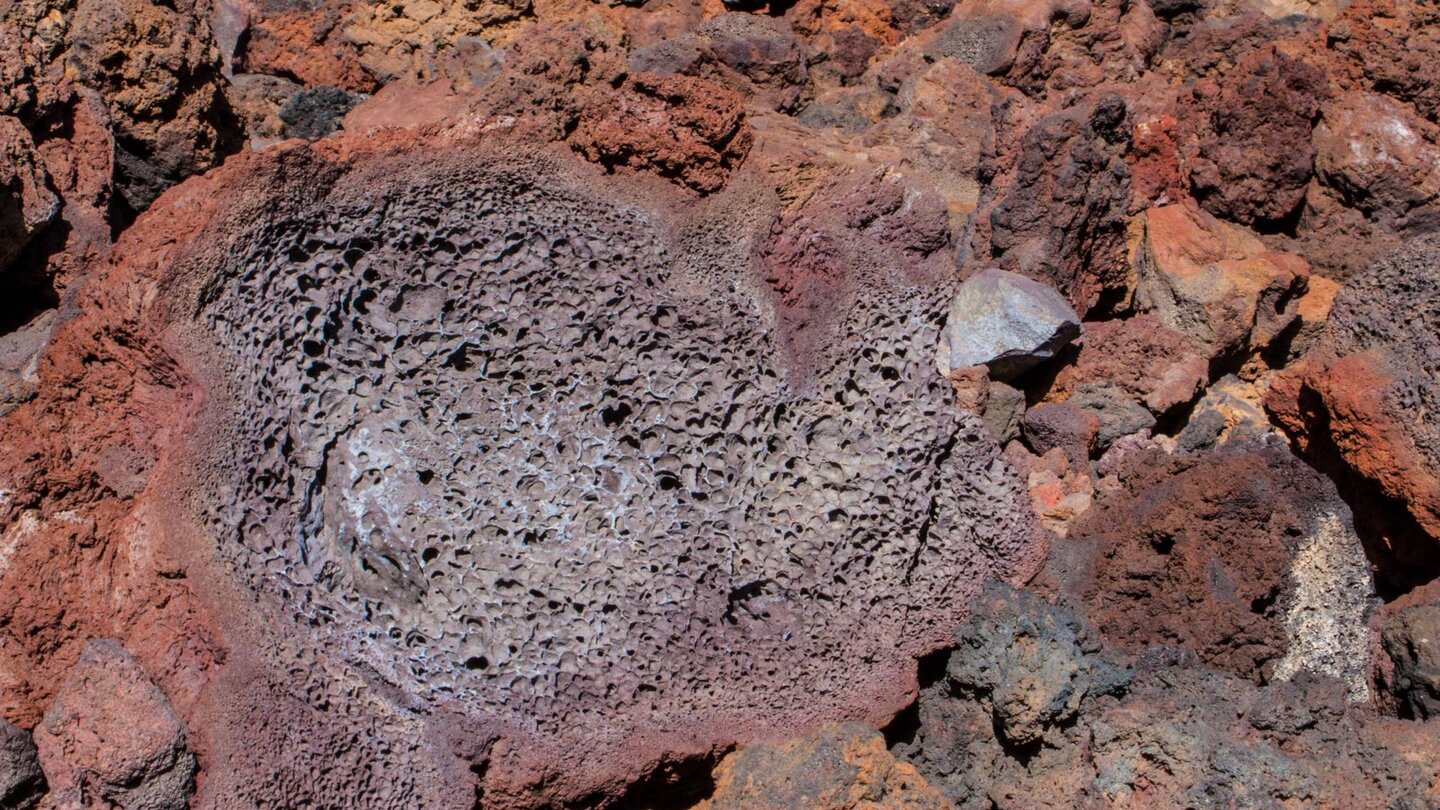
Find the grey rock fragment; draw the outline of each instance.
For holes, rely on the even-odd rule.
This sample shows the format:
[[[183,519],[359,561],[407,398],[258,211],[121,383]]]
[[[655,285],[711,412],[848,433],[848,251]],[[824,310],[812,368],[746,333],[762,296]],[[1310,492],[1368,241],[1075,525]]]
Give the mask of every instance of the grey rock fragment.
[[[989,368],[992,379],[1009,380],[1051,357],[1080,334],[1080,319],[1060,293],[1045,285],[1015,273],[988,268],[978,272],[962,284],[950,306],[946,325],[937,353],[937,360],[942,374],[948,374],[952,369],[983,364]]]
[[[998,381],[991,381],[986,404],[982,414],[982,420],[998,444],[1003,445],[1019,435],[1021,420],[1025,412],[1026,402],[1025,394],[1018,389]]]
[[[1128,672],[1099,658],[1099,646],[1090,636],[1081,621],[1068,611],[1050,605],[1037,595],[993,582],[978,598],[975,614],[955,632],[958,646],[949,659],[947,674],[952,688],[962,695],[970,695],[989,706],[998,732],[1012,745],[1025,746],[1042,741],[1051,728],[1073,719],[1087,700],[1122,691],[1131,679]]]
[[[1113,383],[1093,383],[1082,385],[1068,401],[1096,417],[1099,422],[1099,428],[1095,440],[1096,451],[1103,453],[1115,440],[1152,428],[1157,422],[1151,412]]]
[[[44,789],[44,781],[33,742],[29,733],[5,721],[0,719],[0,808],[7,810],[25,810],[35,805]]]

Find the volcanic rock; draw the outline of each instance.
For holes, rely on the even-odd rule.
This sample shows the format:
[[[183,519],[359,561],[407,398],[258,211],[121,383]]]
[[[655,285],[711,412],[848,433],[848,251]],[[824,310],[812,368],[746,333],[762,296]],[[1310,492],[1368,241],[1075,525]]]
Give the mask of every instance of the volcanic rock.
[[[1195,653],[1204,664],[1256,680],[1287,679],[1304,670],[1341,679],[1356,701],[1368,696],[1369,633],[1366,624],[1373,592],[1367,561],[1353,528],[1350,511],[1329,482],[1276,444],[1231,443],[1218,450],[1192,455],[1167,455],[1155,450],[1127,455],[1120,463],[1115,484],[1100,489],[1093,507],[1072,525],[1068,540],[1093,548],[1094,560],[1069,574],[1064,590],[1077,596],[1090,623],[1119,650],[1138,655],[1151,645],[1175,646]]]
[[[977,418],[958,413],[932,359],[943,309],[955,292],[951,258],[923,248],[946,243],[944,211],[862,175],[873,215],[834,222],[819,201],[804,220],[895,249],[902,262],[836,266],[819,351],[792,352],[815,293],[796,291],[786,317],[749,249],[771,235],[754,224],[753,183],[699,199],[668,183],[617,182],[561,147],[525,164],[503,125],[479,132],[468,118],[455,130],[390,130],[273,147],[174,190],[125,237],[42,366],[40,394],[10,418],[48,422],[87,412],[86,425],[132,424],[81,465],[36,466],[29,458],[69,453],[61,431],[7,429],[5,489],[31,494],[8,505],[12,530],[29,534],[0,571],[7,616],[52,630],[32,636],[2,679],[4,704],[27,712],[62,659],[50,653],[112,628],[203,723],[211,762],[196,801],[295,802],[342,793],[394,806],[452,802],[478,768],[486,807],[533,807],[622,792],[662,762],[704,757],[731,744],[807,733],[834,721],[885,722],[914,694],[914,659],[942,646],[986,577],[1020,581],[1036,569],[1044,544],[1020,484]],[[100,575],[70,579],[59,603],[17,584],[54,560],[55,544],[82,570],[118,554],[117,571],[147,574],[133,593],[171,619],[114,624],[107,614],[52,621],[61,605],[127,593]],[[234,666],[206,647],[205,616],[222,616]],[[173,661],[147,629],[169,626],[197,653]],[[75,386],[108,386],[106,398],[68,399]],[[186,578],[226,583],[213,600]],[[122,340],[93,320],[124,318]]]
[[[989,211],[992,250],[1000,268],[1042,280],[1058,289],[1076,310],[1083,314],[1115,305],[1126,299],[1131,273],[1126,253],[1124,216],[1129,202],[1129,169],[1124,159],[1129,131],[1126,105],[1114,95],[1043,118],[1026,132],[1021,140],[1019,161],[1009,191]]]
[[[1331,316],[1316,347],[1295,366],[1279,374],[1264,404],[1309,457],[1334,472],[1346,471],[1374,495],[1389,499],[1381,511],[1404,510],[1429,543],[1395,534],[1375,553],[1424,566],[1440,536],[1440,479],[1434,471],[1440,460],[1440,432],[1435,417],[1436,379],[1435,342],[1440,314],[1440,243],[1429,239],[1417,241],[1404,251],[1379,262],[1349,282],[1337,294]]]
[[[60,806],[89,806],[93,802],[151,810],[180,810],[187,807],[194,789],[195,757],[187,749],[185,729],[164,694],[148,680],[128,652],[113,640],[90,641],[34,734],[39,759],[51,792]]]
[[[1410,108],[1390,98],[1372,93],[1347,93],[1329,102],[1314,132],[1317,172],[1321,181],[1338,192],[1346,203],[1373,218],[1382,218],[1395,227],[1404,227],[1408,218],[1436,219],[1435,205],[1440,194],[1440,148],[1436,144],[1436,126],[1420,117]]]
[[[752,808],[771,810],[946,810],[948,803],[908,762],[898,761],[885,747],[884,737],[873,730],[856,723],[828,727],[812,736],[792,742],[765,744],[748,747],[726,757],[714,771],[716,785],[712,796],[696,806],[696,810],[748,810]]]
[[[1154,415],[1143,406],[1128,397],[1124,391],[1114,384],[1103,382],[1083,384],[1066,402],[1095,417],[1098,423],[1094,441],[1094,452],[1104,453],[1117,439],[1153,428],[1156,422]]]
[[[35,805],[44,789],[45,784],[34,743],[29,733],[5,721],[0,720],[0,807],[17,810],[27,810]]]
[[[1053,449],[1062,449],[1072,461],[1087,460],[1095,447],[1101,424],[1099,417],[1071,402],[1060,403],[1041,403],[1026,411],[1021,422],[1021,429],[1027,444],[1038,454],[1043,456]]]
[[[1145,235],[1139,251],[1136,305],[1143,311],[1152,312],[1163,324],[1188,336],[1207,358],[1229,357],[1262,351],[1291,328],[1297,317],[1298,300],[1308,288],[1309,266],[1297,256],[1267,250],[1255,236],[1220,221],[1187,203],[1149,209],[1144,216]]]
[[[59,212],[60,202],[50,187],[48,175],[35,152],[35,147],[29,132],[17,119],[0,115],[0,280],[9,281],[5,270],[36,234],[55,219]]]
[[[1054,399],[1066,398],[1082,385],[1105,383],[1117,386],[1130,397],[1158,415],[1192,401],[1208,378],[1208,364],[1188,337],[1165,325],[1153,312],[1126,318],[1083,323],[1083,336],[1077,342],[1078,352],[1073,362],[1060,369],[1046,397]]]
[[[1395,664],[1394,689],[1402,710],[1409,716],[1424,719],[1440,715],[1440,605],[1420,605],[1401,610],[1385,627],[1383,637],[1385,650]]]
[[[1335,800],[1387,806],[1423,805],[1434,774],[1407,754],[1417,743],[1407,730],[1387,727],[1346,703],[1344,686],[1332,679],[1307,675],[1263,687],[1199,665],[1191,654],[1154,647],[1129,670],[1110,657],[1099,634],[1071,612],[1029,596],[991,589],[980,600],[963,638],[973,640],[951,653],[945,676],[923,690],[913,715],[892,729],[894,754],[913,762],[923,776],[958,808],[1120,806],[1280,805],[1294,799],[1322,804]],[[1039,723],[1042,739],[1019,746],[1005,737],[989,683],[1012,689],[1035,716],[1064,721]]]
[[[278,111],[277,115],[285,125],[285,134],[290,137],[297,137],[313,140],[326,136],[338,130],[345,115],[360,102],[361,98],[337,88],[320,87],[301,90],[290,97]]]
[[[1048,607],[1038,595],[992,584],[977,599],[977,607],[971,618],[956,630],[957,649],[950,654],[946,669],[949,686],[956,693],[974,700],[992,715],[999,738],[1008,746],[1027,747],[1042,741],[1058,727],[1072,722],[1084,703],[1123,690],[1129,680],[1126,673],[1093,654],[1099,649],[1080,622],[1071,615]]]
[[[1241,58],[1238,64],[1217,84],[1201,83],[1193,91],[1192,113],[1199,121],[1199,140],[1188,163],[1193,194],[1208,212],[1247,225],[1274,223],[1291,216],[1302,203],[1314,166],[1314,148],[1311,144],[1311,130],[1328,93],[1324,71],[1269,44]]]
[[[986,365],[995,379],[1009,380],[1053,356],[1080,333],[1079,319],[1062,296],[1043,284],[1013,273],[988,268],[975,273],[963,283],[950,304],[945,331],[936,353],[942,375],[966,366]]]

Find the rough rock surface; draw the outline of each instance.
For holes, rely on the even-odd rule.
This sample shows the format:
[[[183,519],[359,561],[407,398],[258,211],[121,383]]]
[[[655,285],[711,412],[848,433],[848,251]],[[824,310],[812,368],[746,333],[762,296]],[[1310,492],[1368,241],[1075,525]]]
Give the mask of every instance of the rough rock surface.
[[[1157,646],[1129,668],[1108,657],[1100,637],[1073,614],[1031,596],[990,589],[978,603],[973,619],[959,633],[960,646],[950,655],[945,675],[924,689],[913,714],[891,729],[894,753],[912,761],[926,779],[958,808],[1117,806],[1281,806],[1290,801],[1323,805],[1338,802],[1391,806],[1423,805],[1434,777],[1404,755],[1415,743],[1347,704],[1340,683],[1310,676],[1262,687],[1201,666],[1192,656]],[[996,714],[995,693],[1019,695],[1027,709],[1020,717],[1048,718],[1023,745],[1006,736],[1007,720]]]
[[[1010,379],[1051,357],[1080,333],[1079,319],[1064,299],[1051,288],[1020,275],[993,269],[984,269],[971,276],[961,285],[948,309],[945,329],[937,351],[937,359],[942,375],[963,367],[985,365],[995,379]]]
[[[1348,509],[1329,482],[1293,458],[1282,446],[1236,442],[1209,453],[1169,456],[1154,450],[1131,455],[1120,464],[1114,489],[1102,488],[1093,507],[1072,526],[1067,540],[1089,549],[1090,562],[1069,573],[1066,589],[1077,597],[1091,623],[1118,649],[1137,655],[1154,644],[1190,650],[1206,665],[1257,680],[1288,679],[1303,669],[1341,679],[1355,699],[1366,697],[1369,649],[1366,619],[1373,599],[1368,567]]]
[[[30,734],[5,721],[0,721],[0,807],[26,810],[36,804],[44,791],[45,783],[35,746]]]
[[[1419,605],[1400,611],[1385,628],[1383,637],[1385,649],[1395,664],[1394,685],[1397,699],[1403,711],[1411,717],[1427,719],[1440,713],[1440,605]]]
[[[712,796],[696,806],[696,810],[892,810],[943,810],[949,806],[946,800],[919,775],[912,764],[898,760],[886,749],[884,738],[874,730],[854,723],[826,728],[812,736],[796,741],[752,746],[727,756],[714,771],[716,785]]]
[[[1371,551],[1385,561],[1389,576],[1404,581],[1413,573],[1433,570],[1434,541],[1440,538],[1440,481],[1435,472],[1440,453],[1440,433],[1434,416],[1436,353],[1435,341],[1440,285],[1440,246],[1434,239],[1418,241],[1351,280],[1337,295],[1331,317],[1316,347],[1277,380],[1265,405],[1312,459],[1327,470],[1352,477],[1370,501],[1359,507],[1391,515],[1375,524],[1379,536]]]
[[[1310,270],[1306,262],[1295,255],[1268,251],[1255,236],[1227,224],[1188,204],[1154,207],[1144,214],[1145,237],[1139,252],[1136,303],[1141,310],[1152,312],[1163,324],[1189,337],[1209,359],[1261,352],[1289,330],[1298,317],[1298,302],[1308,287]]]
[[[113,640],[89,641],[36,731],[35,742],[52,799],[60,806],[111,806],[152,810],[179,810],[188,806],[194,787],[196,760],[187,747],[185,729],[168,700],[140,669],[132,656]]]
[[[1431,806],[1440,802],[1430,615],[1440,598],[1430,279],[1440,221],[1440,13],[1422,0],[175,0],[0,0],[0,744],[0,805],[391,808],[717,806]],[[25,741],[34,738],[49,781],[37,779]]]
[[[913,659],[942,645],[988,576],[1029,576],[1044,550],[1019,482],[975,418],[951,408],[946,382],[934,372],[938,320],[955,287],[918,264],[902,275],[853,271],[832,300],[833,331],[823,363],[778,351],[786,324],[757,268],[732,261],[744,229],[696,230],[718,217],[742,217],[749,209],[717,203],[687,212],[683,193],[661,180],[651,200],[599,197],[605,176],[560,152],[529,168],[514,165],[512,143],[445,142],[417,153],[338,139],[266,152],[185,190],[207,201],[182,258],[171,260],[172,221],[197,198],[176,193],[146,228],[131,229],[98,289],[124,290],[138,324],[164,325],[172,352],[153,337],[75,349],[135,365],[168,393],[142,395],[189,414],[163,444],[120,446],[96,461],[96,484],[132,500],[161,470],[206,470],[164,501],[194,523],[257,600],[256,625],[227,630],[232,646],[250,631],[281,645],[192,699],[216,765],[202,784],[200,802],[319,795],[329,784],[302,776],[326,761],[326,778],[345,783],[374,768],[404,768],[409,779],[370,789],[377,804],[406,807],[464,787],[439,774],[465,756],[483,764],[486,806],[530,806],[603,792],[613,795],[667,757],[707,756],[717,745],[861,719],[873,726],[902,708],[913,690]],[[387,750],[331,761],[339,739],[387,739]],[[275,727],[252,719],[284,694],[298,717]],[[340,685],[357,679],[389,685],[354,696]],[[709,239],[708,248],[676,258],[674,244]],[[29,417],[64,411],[65,401],[39,401]],[[292,750],[290,757],[260,764],[250,751]],[[308,672],[306,689],[266,681]],[[436,718],[425,726],[401,713],[420,706]],[[164,286],[171,295],[129,299],[134,290]],[[393,201],[383,211],[368,203],[380,192]]]

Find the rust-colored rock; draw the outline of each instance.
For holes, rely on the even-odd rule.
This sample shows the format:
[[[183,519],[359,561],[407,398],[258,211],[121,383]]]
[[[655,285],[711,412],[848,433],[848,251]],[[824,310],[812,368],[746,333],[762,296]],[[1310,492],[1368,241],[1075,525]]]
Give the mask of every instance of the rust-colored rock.
[[[886,748],[882,735],[857,723],[825,728],[814,736],[798,740],[747,747],[726,757],[713,772],[716,784],[713,795],[696,806],[696,810],[905,810],[946,810],[950,805],[908,762],[898,761]]]
[[[1348,510],[1331,484],[1275,443],[1232,443],[1219,450],[1193,455],[1167,455],[1156,450],[1129,455],[1121,462],[1114,484],[1102,488],[1093,506],[1070,527],[1069,541],[1091,546],[1094,561],[1067,586],[1080,597],[1088,620],[1116,647],[1137,656],[1153,644],[1192,650],[1205,664],[1256,680],[1284,679],[1307,669],[1343,679],[1353,699],[1367,696],[1368,634],[1364,620],[1372,598],[1367,565]]]
[[[1079,350],[1074,360],[1059,371],[1047,396],[1053,399],[1067,398],[1081,385],[1101,382],[1112,383],[1156,414],[1161,414],[1193,400],[1208,379],[1208,365],[1191,340],[1180,332],[1167,326],[1153,312],[1128,318],[1086,323],[1078,343]]]
[[[1437,432],[1429,403],[1435,395],[1434,322],[1440,251],[1433,240],[1419,240],[1408,249],[1379,262],[1339,290],[1328,323],[1315,348],[1276,380],[1265,406],[1311,458],[1336,474],[1348,474],[1361,486],[1356,496],[1382,499],[1369,507],[1391,516],[1376,524],[1377,546],[1371,550],[1384,560],[1382,573],[1403,582],[1420,572],[1432,570],[1433,541],[1440,538],[1440,477],[1436,476]]]
[[[1137,308],[1154,313],[1163,324],[1188,336],[1207,358],[1242,356],[1262,352],[1290,330],[1297,317],[1298,300],[1308,288],[1309,265],[1297,255],[1267,250],[1255,235],[1222,222],[1188,203],[1152,208],[1145,212],[1145,231],[1138,257]]]

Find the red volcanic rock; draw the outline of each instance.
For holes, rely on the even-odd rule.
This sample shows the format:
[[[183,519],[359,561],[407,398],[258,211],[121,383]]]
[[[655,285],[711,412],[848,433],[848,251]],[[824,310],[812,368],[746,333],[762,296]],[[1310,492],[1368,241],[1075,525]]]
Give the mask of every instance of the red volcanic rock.
[[[1291,329],[1298,316],[1298,302],[1307,289],[1310,272],[1307,263],[1297,255],[1267,250],[1255,235],[1220,221],[1188,202],[1149,209],[1144,215],[1144,235],[1138,252],[1137,309],[1153,312],[1162,323],[1187,335],[1207,358],[1232,357],[1261,352]]]
[[[116,141],[117,194],[132,211],[142,211],[168,185],[213,165],[234,148],[234,123],[223,104],[219,78],[219,55],[200,4],[184,1],[168,7],[138,0],[78,0],[70,25],[73,65],[79,81],[99,92],[109,110]]]
[[[360,63],[357,45],[341,36],[333,36],[342,19],[335,9],[307,10],[302,8],[284,9],[273,13],[262,14],[247,27],[242,47],[236,55],[236,67],[239,72],[291,77],[306,85],[329,86],[356,92],[370,92],[377,88],[377,81],[365,71]]]
[[[18,120],[10,117],[0,117],[0,165],[0,274],[15,259],[34,236],[59,215],[60,201],[49,187],[49,178],[36,154],[30,134]]]
[[[147,679],[132,657],[114,640],[90,641],[60,689],[34,736],[51,797],[57,806],[110,806],[178,810],[187,807],[194,788],[195,758],[187,749],[185,729],[164,694]]]
[[[1434,240],[1420,240],[1404,251],[1378,262],[1341,288],[1322,336],[1312,351],[1277,378],[1265,406],[1311,458],[1337,474],[1350,474],[1361,486],[1360,490],[1383,499],[1375,508],[1393,518],[1407,514],[1422,537],[1407,537],[1404,528],[1379,522],[1387,547],[1373,550],[1387,559],[1381,574],[1403,580],[1430,568],[1435,539],[1440,539],[1440,478],[1435,474],[1440,445],[1430,403],[1435,394],[1434,346],[1437,280],[1440,276],[1440,255]]]
[[[1019,160],[1008,193],[990,209],[991,247],[1001,268],[1042,280],[1061,291],[1081,315],[1110,306],[1124,296],[1129,276],[1124,217],[1129,204],[1129,172],[1124,159],[1129,128],[1125,125],[1126,109],[1123,100],[1113,95],[1094,103],[1081,105],[1043,119],[1023,135]]]
[[[616,93],[600,95],[584,108],[570,143],[585,157],[607,167],[621,166],[650,171],[703,193],[717,191],[748,153],[753,139],[738,95],[707,82],[689,77],[636,74]]]
[[[1347,93],[1329,102],[1314,133],[1318,178],[1337,193],[1347,204],[1375,219],[1382,219],[1396,227],[1404,227],[1406,218],[1436,218],[1435,204],[1440,193],[1440,131],[1404,105],[1384,96],[1368,93]]]
[[[1410,0],[1361,0],[1351,3],[1326,26],[1327,44],[1331,57],[1328,61],[1332,74],[1348,86],[1358,89],[1384,93],[1411,105],[1427,120],[1440,125],[1440,83],[1436,80],[1440,65],[1440,12],[1432,4]]]
[[[1192,191],[1203,207],[1212,214],[1246,224],[1274,223],[1292,215],[1302,203],[1314,166],[1314,151],[1309,141],[1313,125],[1328,92],[1324,73],[1319,68],[1269,45],[1244,56],[1234,69],[1215,82],[1201,82],[1182,104],[1196,122],[1198,140],[1192,148],[1187,164]]]
[[[1027,410],[1021,424],[1021,430],[1027,444],[1038,454],[1043,456],[1053,449],[1062,449],[1070,459],[1077,461],[1088,459],[1095,446],[1096,437],[1101,425],[1098,418],[1077,406],[1069,403],[1042,403]]]
[[[1061,400],[1068,398],[1081,384],[1111,382],[1156,414],[1162,414],[1195,398],[1208,378],[1208,363],[1188,337],[1164,324],[1152,313],[1127,318],[1085,323],[1075,359],[1059,371],[1046,398]]]
[[[1065,587],[1080,598],[1088,621],[1119,649],[1137,655],[1154,644],[1190,650],[1208,665],[1256,680],[1285,679],[1307,670],[1341,678],[1357,700],[1367,694],[1369,634],[1366,623],[1372,591],[1366,559],[1351,524],[1351,514],[1330,483],[1280,446],[1232,442],[1216,452],[1169,456],[1154,449],[1124,456],[1113,483],[1102,485],[1093,506],[1071,525],[1067,541],[1091,548],[1094,557]]]

